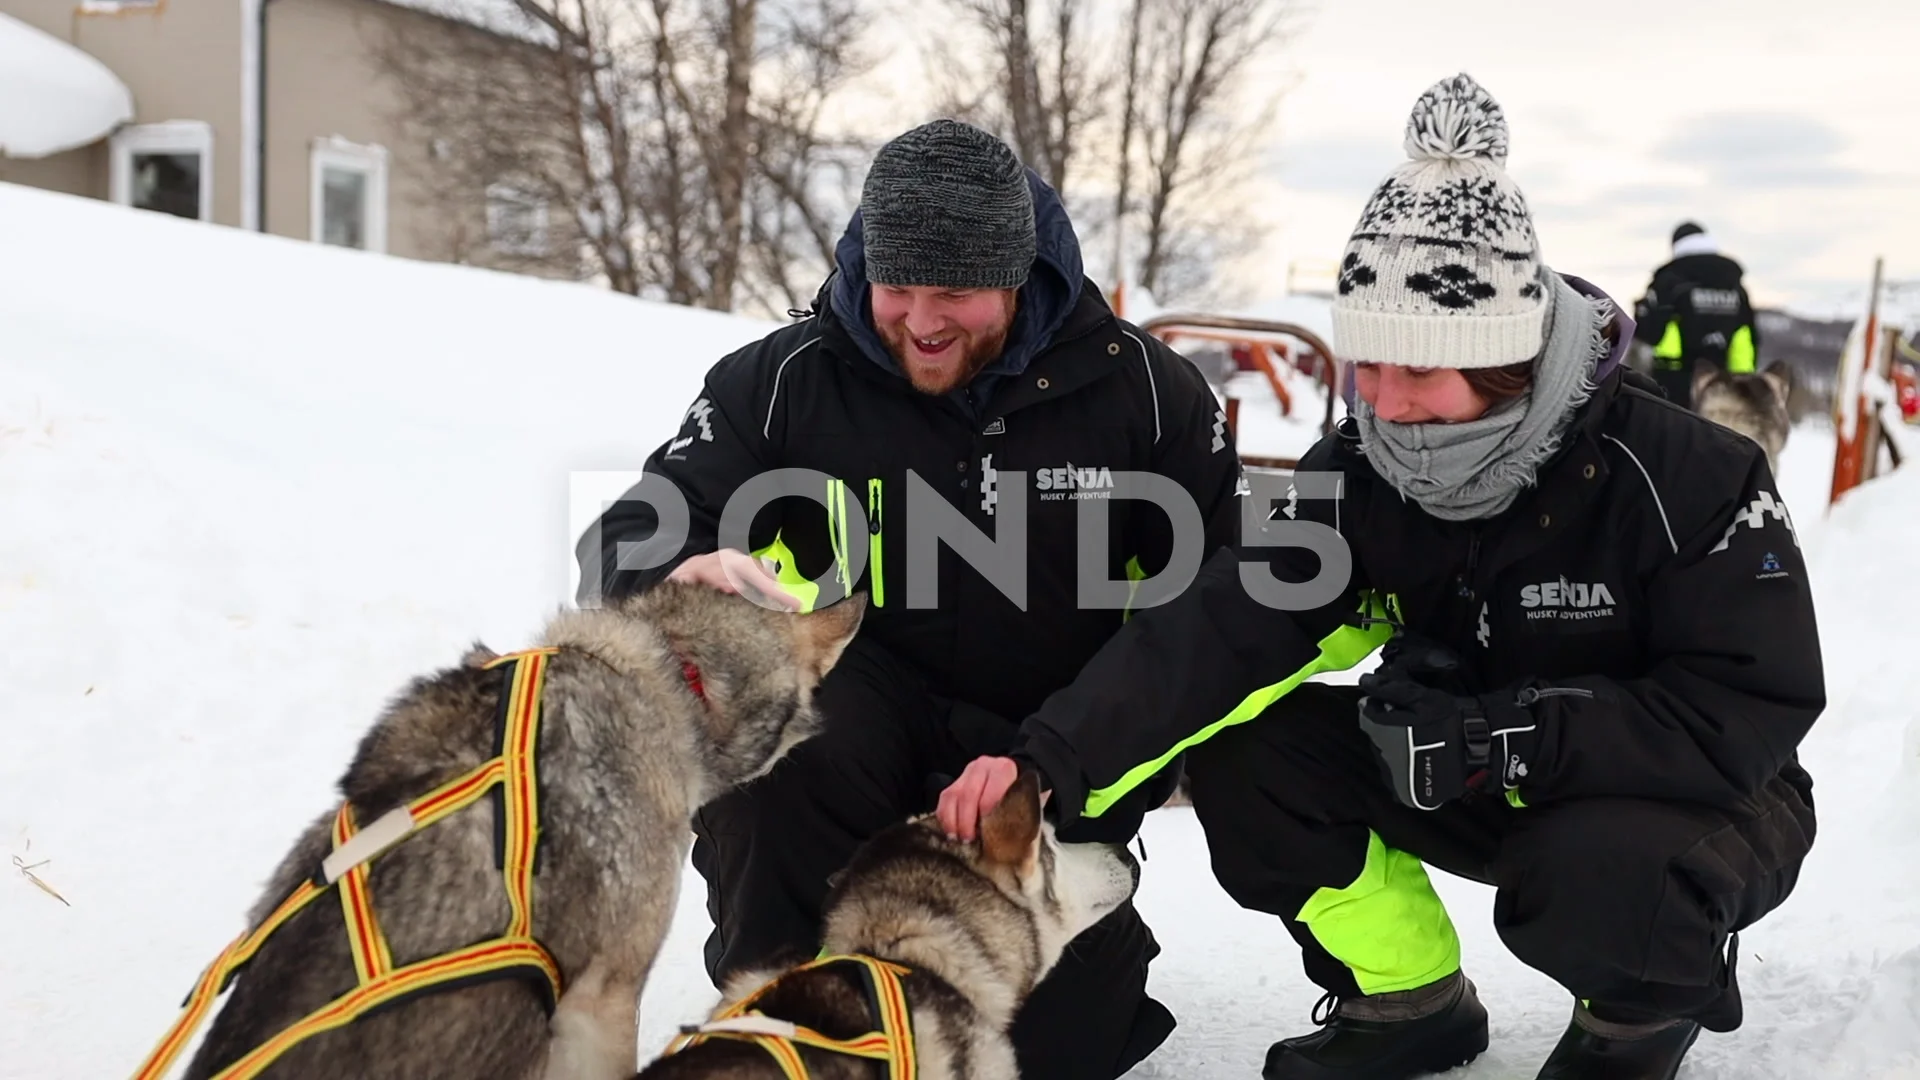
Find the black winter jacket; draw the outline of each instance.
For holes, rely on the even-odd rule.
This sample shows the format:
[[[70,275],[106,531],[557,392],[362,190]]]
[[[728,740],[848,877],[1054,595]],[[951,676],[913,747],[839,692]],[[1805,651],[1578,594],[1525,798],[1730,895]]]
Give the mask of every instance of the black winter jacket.
[[[1078,511],[1084,500],[1101,499],[1111,508],[1108,538],[1094,567],[1110,581],[1127,581],[1130,561],[1148,575],[1165,568],[1174,546],[1168,517],[1148,502],[1112,498],[1121,471],[1152,471],[1169,477],[1194,498],[1205,532],[1203,558],[1231,541],[1237,527],[1239,462],[1213,391],[1189,361],[1113,314],[1094,286],[1080,277],[1079,249],[1055,195],[1034,179],[1041,257],[1026,288],[1007,356],[968,392],[935,399],[912,389],[861,314],[843,319],[844,307],[864,309],[865,287],[857,218],[841,246],[839,272],[815,303],[815,314],[719,361],[677,436],[651,455],[644,469],[675,484],[690,504],[689,537],[679,556],[649,570],[616,569],[618,546],[652,538],[659,523],[652,505],[631,500],[613,506],[581,543],[582,577],[613,597],[647,588],[691,555],[717,550],[722,510],[733,493],[755,475],[786,467],[815,470],[846,483],[853,511],[837,529],[820,501],[790,496],[765,507],[751,522],[749,551],[783,545],[779,558],[810,580],[836,572],[837,554],[847,557],[850,581],[826,581],[816,602],[824,604],[851,588],[868,592],[869,608],[860,634],[916,667],[932,692],[1017,721],[1070,681],[1126,617],[1121,608],[1080,608]],[[943,543],[933,546],[932,514],[908,521],[909,473],[974,528],[993,538],[1009,501],[1020,496],[1013,473],[1026,474],[1025,610]],[[907,578],[917,543],[936,553],[938,593],[909,591]]]
[[[1728,367],[1729,351],[1741,329],[1746,329],[1751,348],[1745,350],[1749,359],[1761,343],[1753,309],[1743,283],[1743,269],[1737,261],[1720,254],[1701,253],[1673,259],[1656,270],[1645,296],[1636,304],[1636,335],[1649,345],[1659,346],[1670,325],[1677,326],[1679,342],[1674,367],[1689,371],[1694,361],[1706,360],[1722,368]]]
[[[1453,647],[1463,658],[1465,691],[1480,694],[1531,682],[1588,692],[1543,697],[1531,707],[1539,733],[1519,795],[1527,805],[1592,796],[1623,796],[1741,806],[1776,774],[1806,790],[1811,783],[1795,762],[1796,747],[1825,705],[1824,685],[1813,603],[1796,534],[1759,446],[1661,399],[1643,376],[1616,368],[1583,407],[1567,444],[1513,508],[1475,524],[1441,521],[1403,498],[1371,470],[1350,420],[1307,453],[1301,471],[1337,474],[1338,496],[1296,478],[1291,513],[1338,530],[1353,554],[1352,580],[1335,601],[1308,611],[1275,611],[1251,599],[1240,581],[1241,564],[1268,565],[1279,579],[1301,583],[1316,575],[1319,558],[1302,548],[1239,548],[1217,554],[1179,600],[1138,616],[1024,726],[1019,756],[1045,773],[1066,824],[1076,809],[1094,816],[1176,754],[1228,724],[1250,720],[1304,677],[1361,662],[1387,635],[1385,626],[1354,627],[1356,612],[1391,595],[1409,630]]]

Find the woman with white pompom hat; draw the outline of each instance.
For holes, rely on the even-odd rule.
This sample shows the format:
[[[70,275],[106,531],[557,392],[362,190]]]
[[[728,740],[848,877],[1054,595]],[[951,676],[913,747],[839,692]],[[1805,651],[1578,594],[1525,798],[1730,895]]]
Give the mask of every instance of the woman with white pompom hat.
[[[1538,1075],[1541,1080],[1671,1080],[1698,1033],[1739,1027],[1738,934],[1788,897],[1815,835],[1810,782],[1795,749],[1826,703],[1812,598],[1793,526],[1759,446],[1674,406],[1621,362],[1633,324],[1604,293],[1544,266],[1526,201],[1505,170],[1509,130],[1499,104],[1465,74],[1435,84],[1413,107],[1403,163],[1374,192],[1346,249],[1335,309],[1336,351],[1356,366],[1356,413],[1309,452],[1272,513],[1252,509],[1242,547],[1220,552],[1178,598],[1140,614],[1032,718],[1011,758],[978,758],[940,798],[947,830],[967,838],[1021,767],[1039,772],[1061,824],[1094,815],[1184,756],[1217,879],[1240,905],[1282,917],[1324,994],[1316,1032],[1273,1044],[1262,1073],[1269,1080],[1396,1080],[1455,1067],[1488,1047],[1488,1018],[1462,968],[1460,942],[1424,865],[1497,886],[1493,922],[1507,948],[1568,991],[1573,1018]],[[1382,645],[1381,664],[1352,688],[1310,681],[1358,665]]]

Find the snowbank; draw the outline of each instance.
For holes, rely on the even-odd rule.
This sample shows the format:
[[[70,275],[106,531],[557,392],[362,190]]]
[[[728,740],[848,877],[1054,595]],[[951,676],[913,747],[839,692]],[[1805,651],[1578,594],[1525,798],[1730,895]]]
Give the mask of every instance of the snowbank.
[[[0,185],[0,337],[0,823],[0,858],[19,856],[73,905],[68,908],[11,871],[1,878],[0,1077],[42,1078],[127,1074],[161,1033],[197,972],[232,933],[288,841],[333,799],[332,786],[376,709],[412,675],[453,661],[472,638],[515,647],[570,596],[569,471],[635,468],[677,423],[711,362],[768,329],[749,320],[633,300],[589,287],[372,256]]]

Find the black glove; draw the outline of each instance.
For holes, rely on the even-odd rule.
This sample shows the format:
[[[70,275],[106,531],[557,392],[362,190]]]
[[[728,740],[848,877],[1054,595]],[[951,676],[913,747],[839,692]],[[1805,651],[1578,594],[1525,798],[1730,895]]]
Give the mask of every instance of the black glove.
[[[1444,646],[1416,638],[1396,639],[1383,653],[1382,666],[1361,678],[1360,725],[1373,743],[1391,789],[1401,803],[1420,810],[1434,810],[1473,789],[1517,789],[1533,750],[1535,725],[1519,687],[1483,695],[1468,695],[1441,687],[1458,683],[1459,658]],[[1501,758],[1492,771],[1499,779],[1489,782],[1495,741],[1500,743]]]

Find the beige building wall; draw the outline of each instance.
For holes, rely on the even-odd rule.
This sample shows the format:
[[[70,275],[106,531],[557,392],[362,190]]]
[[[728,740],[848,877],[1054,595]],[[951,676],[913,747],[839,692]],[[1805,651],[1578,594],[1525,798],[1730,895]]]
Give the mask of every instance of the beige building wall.
[[[234,226],[242,224],[242,53],[245,4],[240,0],[165,0],[98,14],[81,12],[79,0],[0,0],[0,10],[74,45],[102,61],[133,91],[136,124],[192,119],[212,126],[213,156],[210,171],[213,221]],[[34,161],[6,161],[4,178],[75,194],[108,196],[108,157],[102,145]]]
[[[247,45],[258,3],[266,2],[263,221],[265,231],[291,238],[313,240],[314,147],[335,138],[386,153],[385,248],[389,254],[429,260],[461,262],[523,272],[552,273],[542,260],[520,258],[495,250],[488,235],[485,190],[449,192],[433,182],[435,162],[428,139],[409,134],[399,115],[400,93],[379,69],[374,50],[383,35],[397,30],[410,36],[476,32],[377,0],[162,0],[105,14],[82,14],[79,0],[0,0],[0,10],[94,55],[126,83],[135,98],[135,124],[193,119],[212,127],[211,214],[216,223],[243,227],[248,185],[256,183],[242,162],[257,134],[242,127],[253,82]],[[111,153],[105,140],[84,148],[36,160],[0,158],[0,180],[90,197],[110,198]]]
[[[265,199],[267,231],[290,237],[311,238],[314,194],[312,156],[316,143],[334,137],[363,146],[381,146],[387,153],[387,252],[399,256],[536,272],[541,268],[495,251],[488,238],[485,191],[462,192],[450,199],[433,181],[435,164],[430,142],[402,122],[400,93],[380,67],[376,56],[382,35],[395,32],[414,36],[474,32],[434,18],[373,0],[272,0],[267,29],[267,188]]]
[[[400,136],[393,119],[394,102],[367,53],[369,37],[381,30],[393,9],[365,0],[273,0],[266,25],[266,231],[291,238],[312,239],[312,158],[316,141],[335,136],[355,144],[385,148],[388,156],[388,253],[429,258],[408,215],[396,212],[397,196],[408,192],[409,177],[418,173],[418,156]]]
[[[46,190],[99,199],[109,198],[109,165],[106,143],[102,141],[90,146],[40,159],[17,159],[0,156],[0,182],[15,183]]]

